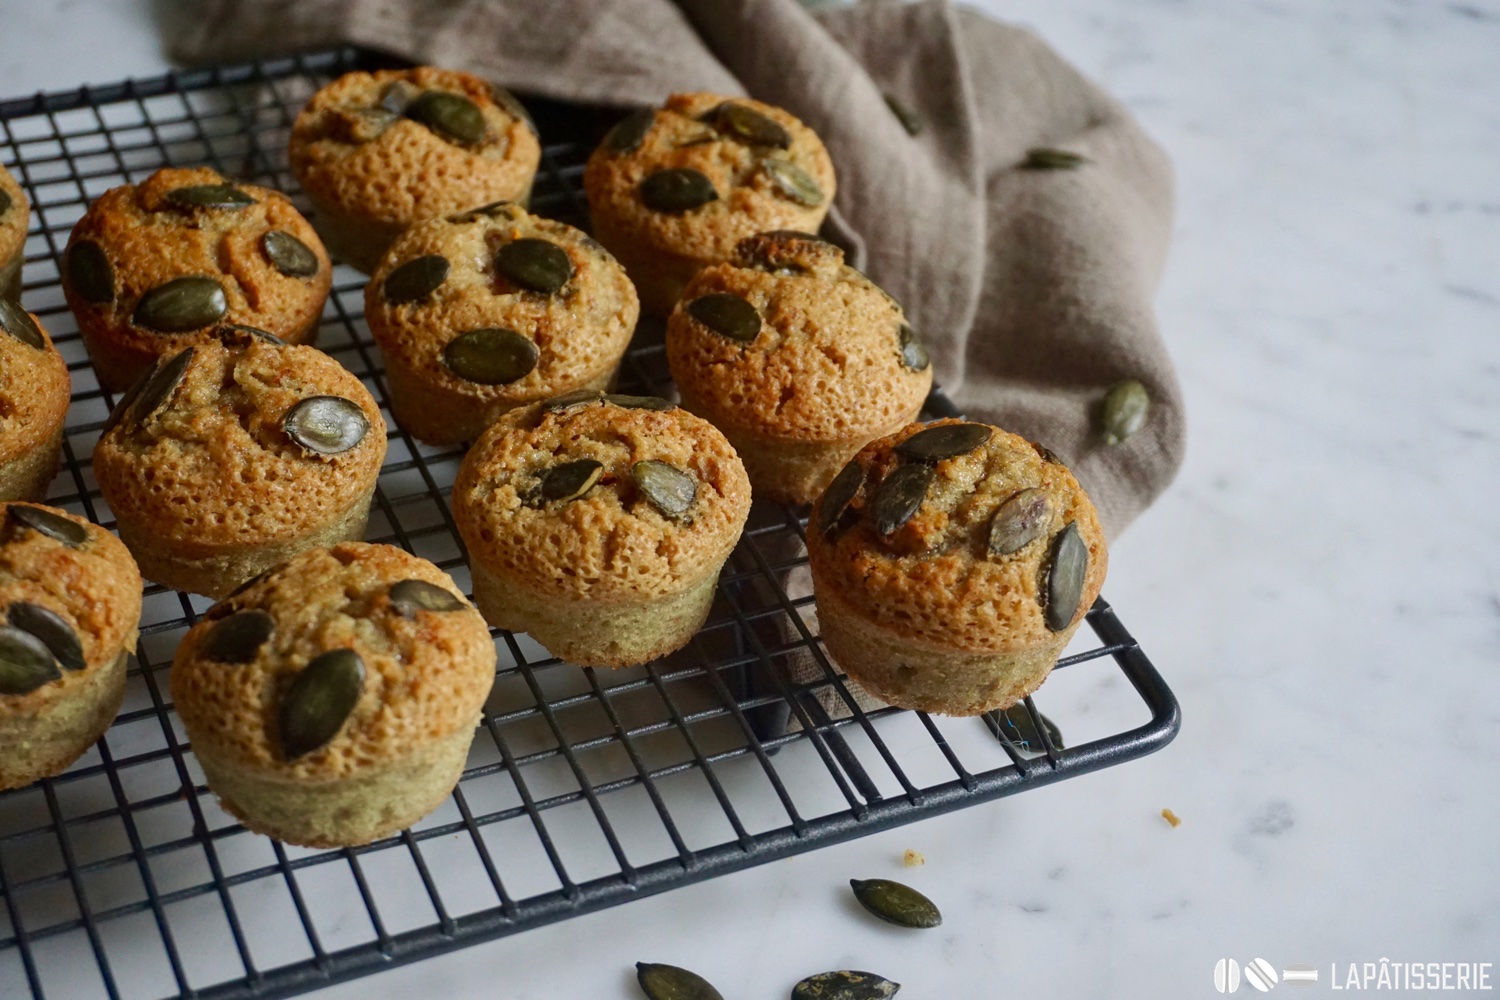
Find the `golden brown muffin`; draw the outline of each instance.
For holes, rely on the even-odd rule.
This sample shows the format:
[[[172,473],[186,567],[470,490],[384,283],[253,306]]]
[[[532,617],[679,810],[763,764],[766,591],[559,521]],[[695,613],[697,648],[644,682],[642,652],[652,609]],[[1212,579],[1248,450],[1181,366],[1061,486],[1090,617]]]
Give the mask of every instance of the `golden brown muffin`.
[[[0,165],[0,299],[20,300],[25,244],[29,226],[30,205],[23,190],[4,167]]]
[[[63,771],[103,734],[117,714],[123,698],[127,657],[135,648],[142,601],[142,579],[126,547],[104,528],[55,508],[15,503],[0,504],[0,653],[0,790],[20,787]]]
[[[365,289],[366,317],[385,358],[393,415],[399,424],[421,440],[438,445],[472,440],[505,412],[520,405],[583,389],[605,389],[613,380],[638,318],[637,295],[625,272],[601,246],[573,227],[532,216],[511,203],[499,203],[443,219],[424,220],[411,226],[390,249]]]
[[[292,170],[314,204],[316,224],[337,258],[369,274],[403,228],[418,220],[445,216],[493,201],[527,202],[540,157],[540,146],[530,117],[510,93],[472,74],[420,66],[413,69],[347,73],[315,93],[296,120],[287,150]]]
[[[852,678],[882,700],[901,707],[949,715],[973,715],[1013,705],[1041,685],[1099,593],[1108,564],[1105,540],[1093,505],[1069,470],[1038,446],[989,425],[945,420],[906,428],[865,447],[814,505],[807,533],[809,560],[819,619],[827,649]]]
[[[315,348],[283,345],[232,331],[220,342],[198,344],[161,365],[118,404],[93,452],[93,468],[101,490],[117,520],[118,531],[149,579],[177,589],[219,597],[258,573],[306,549],[361,538],[386,445],[385,426],[375,402],[358,379]]]
[[[39,321],[14,302],[0,297],[0,500],[43,500],[57,467],[66,413],[70,401],[71,381],[67,366]]]
[[[492,625],[527,632],[556,656],[581,665],[613,667],[647,662],[685,645],[709,612],[720,569],[738,540],[750,508],[749,481],[730,444],[710,424],[659,398],[581,394],[510,412],[488,430],[466,455],[453,489],[454,521],[468,548],[476,603]]]
[[[746,466],[757,497],[795,505],[811,502],[861,446],[909,424],[919,413],[933,381],[929,359],[895,301],[856,270],[844,264],[840,249],[808,234],[775,231],[741,241],[732,263],[711,265],[694,277],[668,321],[665,350],[685,407],[713,423],[728,437]]]
[[[783,229],[817,232],[836,193],[835,174],[826,149],[815,133],[786,111],[754,100],[696,93],[671,95],[662,109],[638,111],[613,129],[589,159],[583,178],[595,235],[621,262],[636,285],[645,314],[665,318],[692,276],[705,265],[729,259],[739,240],[757,233]]]
[[[447,575],[429,562],[389,545],[345,543],[303,552],[216,605],[188,632],[177,650],[171,672],[172,698],[210,787],[230,813],[256,832],[310,847],[351,846],[370,842],[409,826],[439,805],[458,782],[495,670],[496,650],[485,622]]]
[[[103,387],[123,391],[158,360],[212,339],[212,330],[219,324],[243,325],[263,330],[294,344],[313,340],[331,284],[331,264],[315,232],[286,196],[271,189],[229,181],[211,169],[163,168],[140,184],[115,187],[96,200],[72,230],[62,268],[63,288]]]

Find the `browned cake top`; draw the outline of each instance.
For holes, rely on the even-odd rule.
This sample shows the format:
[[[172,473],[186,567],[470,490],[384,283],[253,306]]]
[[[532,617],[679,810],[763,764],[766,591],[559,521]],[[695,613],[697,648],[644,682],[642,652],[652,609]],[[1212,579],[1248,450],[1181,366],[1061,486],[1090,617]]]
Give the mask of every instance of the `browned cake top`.
[[[583,182],[592,210],[630,238],[660,250],[703,261],[727,259],[739,239],[764,231],[783,229],[817,230],[836,192],[835,170],[818,135],[786,111],[748,98],[692,93],[671,95],[663,107],[628,120],[610,134],[588,161]]]
[[[493,681],[497,653],[487,625],[446,574],[431,563],[393,546],[351,542],[308,551],[255,579],[217,605],[183,638],[172,665],[171,684],[174,704],[196,744],[206,744],[235,763],[298,779],[338,779],[416,751],[477,723],[479,711]],[[298,689],[298,677],[330,652],[335,669],[324,662]],[[296,711],[320,696],[334,708],[312,713]]]
[[[395,224],[452,213],[497,200],[519,200],[528,192],[540,158],[540,146],[528,117],[509,93],[472,74],[420,66],[414,69],[348,73],[316,92],[298,116],[287,148],[291,166],[303,187],[316,198],[331,202],[347,213]]]
[[[29,227],[29,201],[20,185],[4,167],[0,165],[0,264],[6,263],[23,248]]]
[[[1069,470],[1027,440],[988,425],[945,419],[927,425],[915,424],[866,446],[813,507],[807,535],[811,569],[820,587],[828,586],[880,624],[911,637],[972,650],[1014,650],[1051,639],[1047,610],[1049,583],[1061,535],[1073,525],[1086,557],[1075,612],[1060,623],[1064,628],[1081,618],[1099,592],[1107,567],[1106,543],[1093,505]]]
[[[46,442],[62,424],[70,401],[71,381],[66,364],[37,319],[12,302],[0,301],[0,463],[15,460]]]
[[[660,401],[623,398],[624,405],[597,397],[571,405],[539,404],[509,413],[481,437],[466,456],[453,490],[453,514],[473,559],[492,570],[522,579],[544,594],[637,601],[677,591],[716,571],[736,543],[750,508],[750,487],[743,465],[722,435],[708,422]]]
[[[356,377],[313,347],[276,345],[248,335],[230,335],[225,343],[201,344],[161,365],[122,400],[94,451],[93,469],[110,506],[148,525],[151,533],[183,548],[257,544],[292,537],[347,510],[373,487],[386,450],[386,428],[374,399]]]

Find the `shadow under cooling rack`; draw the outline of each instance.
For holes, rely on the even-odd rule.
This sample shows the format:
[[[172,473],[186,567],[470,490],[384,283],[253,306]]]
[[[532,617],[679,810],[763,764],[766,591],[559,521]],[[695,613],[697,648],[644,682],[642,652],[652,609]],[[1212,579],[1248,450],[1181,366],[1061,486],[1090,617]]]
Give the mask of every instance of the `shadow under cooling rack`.
[[[167,698],[167,671],[178,640],[209,602],[157,587],[147,589],[139,657],[130,670],[125,707],[107,735],[66,774],[0,797],[0,997],[281,997],[1122,762],[1163,747],[1178,731],[1174,696],[1102,599],[1039,697],[1069,743],[1052,742],[1030,698],[1020,718],[948,719],[886,709],[864,712],[823,654],[804,577],[803,518],[786,508],[759,505],[725,571],[710,622],[683,652],[638,669],[601,672],[558,663],[525,636],[497,632],[501,666],[465,773],[454,795],[434,814],[399,836],[356,850],[308,851],[248,833],[216,805]],[[88,457],[113,398],[98,387],[58,285],[56,262],[70,228],[95,196],[165,165],[211,164],[227,175],[286,190],[307,210],[284,161],[286,134],[300,104],[330,77],[377,62],[371,54],[349,49],[0,102],[0,159],[25,186],[35,206],[24,273],[26,306],[41,316],[68,361],[76,389],[65,432],[65,462],[48,501],[112,526],[112,516],[96,489]],[[367,538],[397,544],[438,563],[468,590],[468,570],[445,499],[462,452],[425,447],[393,429]],[[586,228],[577,178],[607,119],[590,110],[536,102],[544,153],[532,210]],[[359,376],[387,411],[383,370],[362,318],[362,276],[339,267],[318,345]],[[643,327],[622,371],[622,390],[672,395],[657,328]],[[952,405],[935,393],[929,414],[952,415]]]

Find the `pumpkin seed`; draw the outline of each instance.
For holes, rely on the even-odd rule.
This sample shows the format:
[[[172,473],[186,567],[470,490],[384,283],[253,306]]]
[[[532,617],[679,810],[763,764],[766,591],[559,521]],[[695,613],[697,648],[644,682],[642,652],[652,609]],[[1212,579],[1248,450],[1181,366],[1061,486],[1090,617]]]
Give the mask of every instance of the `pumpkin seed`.
[[[230,664],[245,664],[254,661],[261,647],[270,637],[274,629],[274,620],[270,614],[261,609],[247,609],[235,612],[217,622],[208,632],[199,648],[200,655],[210,660]]]
[[[37,325],[28,312],[13,300],[0,298],[0,330],[22,343],[39,350],[46,350],[46,341]]]
[[[472,222],[480,218],[508,219],[513,220],[523,214],[522,210],[512,202],[504,200],[499,200],[476,207],[466,211],[448,217],[448,221],[456,223]]]
[[[549,399],[542,404],[541,408],[542,412],[557,412],[604,399],[604,394],[596,390],[585,389],[572,392]]]
[[[191,185],[171,190],[164,194],[163,200],[175,207],[184,209],[205,208],[228,209],[238,209],[257,203],[254,198],[228,182],[212,184]]]
[[[1056,537],[1052,547],[1050,563],[1047,572],[1044,607],[1046,624],[1052,632],[1061,632],[1070,626],[1079,608],[1088,567],[1089,551],[1078,530],[1076,522],[1070,522]]]
[[[548,240],[535,238],[519,238],[499,247],[494,259],[497,271],[512,282],[530,290],[550,294],[560,290],[575,273],[572,261],[562,247]]]
[[[446,346],[443,353],[444,362],[455,374],[469,381],[484,385],[508,384],[522,379],[536,368],[541,353],[534,342],[514,331],[501,328],[481,328],[463,333]]]
[[[79,240],[68,249],[64,265],[65,276],[73,292],[89,303],[102,304],[112,302],[115,296],[113,267],[102,248],[93,240]]]
[[[537,492],[540,501],[563,503],[580,498],[597,484],[603,473],[603,467],[600,462],[589,459],[581,459],[553,467],[542,474]]]
[[[388,274],[382,286],[384,297],[392,304],[412,303],[425,298],[442,285],[449,273],[451,264],[444,256],[434,254],[417,257],[397,267]]]
[[[992,521],[988,544],[989,553],[999,556],[1009,555],[1025,547],[1044,533],[1051,519],[1052,509],[1048,496],[1042,489],[1028,488],[1015,493],[1001,504]]]
[[[700,976],[688,970],[666,964],[637,962],[637,982],[650,1000],[723,1000],[722,994]]]
[[[920,372],[927,369],[930,364],[930,358],[923,345],[917,337],[913,329],[907,323],[902,323],[899,332],[899,344],[902,363],[911,371]]]
[[[447,612],[464,610],[466,606],[464,602],[445,588],[420,579],[407,579],[391,585],[388,595],[392,608],[405,617],[415,617],[418,611]]]
[[[317,274],[320,266],[319,261],[313,250],[300,240],[285,231],[271,229],[261,238],[262,251],[270,263],[282,274],[289,277],[309,277]]]
[[[159,369],[161,363],[157,362],[140,377],[133,382],[115,403],[100,430],[100,438],[122,422],[126,414],[139,397],[144,388]]]
[[[1089,162],[1086,158],[1078,154],[1058,149],[1040,147],[1029,150],[1022,166],[1026,169],[1072,169]]]
[[[1104,398],[1101,412],[1105,445],[1113,446],[1122,442],[1137,432],[1145,425],[1150,410],[1150,398],[1147,390],[1141,382],[1133,379],[1125,379],[1111,386]]]
[[[685,212],[717,200],[719,196],[710,179],[702,172],[689,168],[672,168],[658,171],[645,178],[640,184],[639,191],[643,202],[647,207],[660,212]]]
[[[58,678],[61,674],[50,651],[38,638],[20,629],[8,625],[0,627],[0,695],[24,695]]]
[[[54,512],[40,507],[12,503],[7,509],[7,522],[13,532],[17,526],[30,529],[74,549],[81,548],[88,540],[88,532],[84,525]]]
[[[255,585],[266,579],[278,570],[282,564],[277,564],[255,575],[237,586],[216,605],[210,609],[210,614],[217,608],[224,606],[226,602],[248,590]]]
[[[1032,446],[1043,461],[1047,463],[1066,466],[1066,464],[1053,450],[1038,442],[1031,442]]]
[[[817,182],[805,171],[790,161],[779,159],[768,159],[763,162],[762,167],[776,188],[790,199],[808,207],[816,207],[822,204],[825,196]]]
[[[79,637],[74,629],[62,616],[47,608],[30,602],[16,602],[8,608],[6,613],[9,624],[34,636],[46,646],[62,667],[71,670],[82,670],[87,666]]]
[[[416,97],[403,111],[406,116],[426,126],[442,138],[459,145],[478,145],[486,139],[488,128],[482,111],[474,102],[463,96],[445,91],[429,90]]]
[[[603,397],[604,401],[620,408],[645,410],[656,412],[664,412],[675,408],[676,404],[660,397],[652,396],[621,394],[608,394]]]
[[[725,102],[711,110],[700,119],[712,125],[717,131],[748,144],[788,149],[792,142],[792,137],[784,127],[769,117],[751,108],[730,102]]]
[[[136,325],[164,333],[179,333],[197,330],[210,325],[223,317],[229,308],[223,287],[217,279],[204,276],[188,276],[172,280],[146,293],[137,304],[131,321]]]
[[[940,425],[923,430],[907,438],[894,448],[895,453],[910,460],[926,462],[937,462],[971,452],[987,441],[992,435],[992,428],[981,424],[961,423]]]
[[[404,114],[409,106],[422,92],[420,88],[406,80],[395,80],[386,86],[378,103],[377,108],[382,111],[397,116]]]
[[[920,134],[924,126],[923,120],[917,112],[902,102],[892,94],[884,93],[883,97],[886,104],[908,134],[914,137]]]
[[[344,112],[333,120],[334,124],[343,126],[344,140],[356,144],[361,144],[373,141],[378,138],[393,124],[400,118],[399,114],[377,107]]]
[[[288,410],[283,419],[283,430],[291,440],[308,452],[320,455],[336,455],[350,451],[361,442],[369,429],[369,422],[360,407],[352,401],[338,396],[320,395],[303,399]]]
[[[847,970],[822,973],[802,980],[794,986],[790,1000],[884,1000],[895,995],[901,985],[871,973]]]
[[[863,466],[857,461],[851,460],[838,474],[826,489],[819,502],[817,527],[824,535],[831,533],[838,525],[843,515],[857,495],[864,481],[865,473]]]
[[[142,425],[168,401],[184,377],[195,355],[196,348],[189,347],[174,356],[158,368],[138,394],[132,416],[135,425]]]
[[[8,192],[0,188],[0,219],[7,213],[13,202],[11,197]]]
[[[494,103],[507,113],[511,117],[524,123],[534,136],[538,134],[538,129],[531,115],[518,99],[508,89],[492,83],[491,88],[491,96]]]
[[[639,148],[654,123],[656,111],[652,108],[643,108],[632,113],[613,126],[604,138],[604,144],[612,153],[621,154],[631,152]]]
[[[926,896],[901,883],[885,879],[851,880],[850,884],[856,898],[864,908],[874,915],[890,923],[911,928],[930,928],[939,926],[942,922],[940,911]]]
[[[365,673],[363,660],[352,649],[337,649],[323,653],[307,664],[292,681],[281,701],[278,716],[278,729],[283,757],[290,762],[325,745],[337,735],[359,699]]]
[[[645,460],[634,463],[631,468],[633,479],[644,496],[665,516],[672,519],[679,519],[690,509],[696,499],[696,485],[692,477],[668,463],[656,460]]]
[[[744,344],[749,344],[757,338],[762,326],[761,316],[752,304],[740,296],[717,292],[698,297],[688,304],[687,312],[700,323],[719,335]]]
[[[1045,752],[1045,746],[1041,735],[1024,703],[1019,702],[1009,708],[995,711],[992,716],[1002,735],[1011,742],[1038,753]],[[1065,745],[1059,729],[1050,719],[1038,712],[1046,736],[1054,749],[1064,749]]]
[[[222,324],[215,329],[214,333],[225,345],[243,345],[251,339],[262,341],[277,346],[287,346],[287,342],[281,338],[265,330],[241,324]]]
[[[890,535],[909,522],[921,506],[935,477],[934,469],[924,462],[901,466],[886,476],[877,489],[872,507],[872,514],[876,530],[882,535]]]

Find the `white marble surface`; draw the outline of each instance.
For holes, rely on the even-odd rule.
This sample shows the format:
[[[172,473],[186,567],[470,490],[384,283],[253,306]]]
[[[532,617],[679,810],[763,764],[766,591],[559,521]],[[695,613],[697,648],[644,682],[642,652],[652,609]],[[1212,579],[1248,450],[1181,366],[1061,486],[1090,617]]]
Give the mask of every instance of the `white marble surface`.
[[[1158,306],[1188,396],[1191,446],[1179,482],[1114,548],[1107,594],[1180,696],[1186,720],[1179,740],[1156,757],[1042,790],[692,887],[324,991],[321,1000],[385,996],[630,997],[636,959],[695,967],[732,998],[783,997],[799,976],[830,967],[870,967],[908,985],[901,996],[1210,997],[1216,958],[1317,963],[1326,989],[1332,961],[1500,961],[1500,866],[1493,847],[1500,820],[1500,446],[1500,4],[1492,0],[1265,0],[1261,2],[992,0],[982,6],[1037,31],[1134,109],[1173,156],[1181,178],[1177,238]],[[145,0],[0,0],[0,95],[152,73],[164,65]],[[905,877],[943,904],[943,929],[916,935],[874,925],[844,901],[844,878]],[[926,867],[903,873],[904,847],[925,852]],[[1172,830],[1156,814],[1167,805],[1185,821]]]

